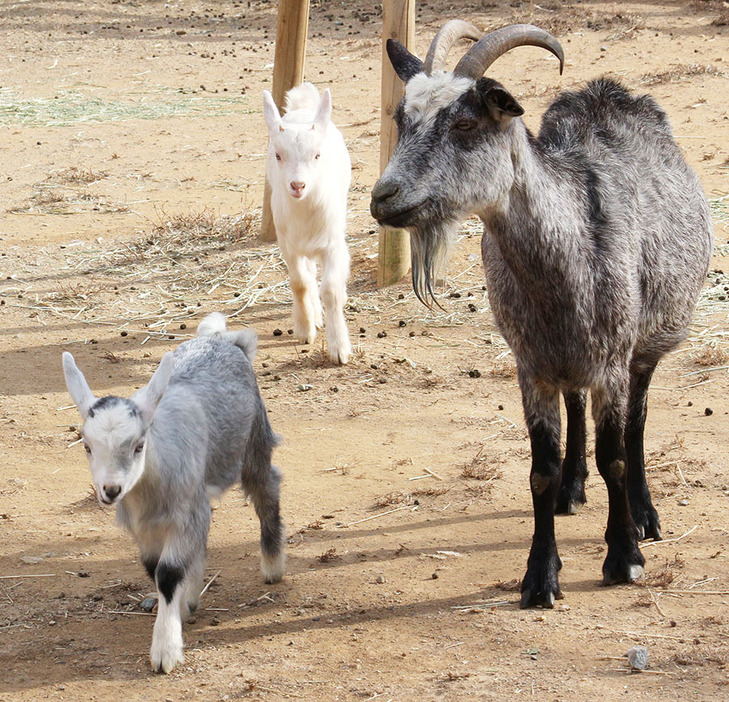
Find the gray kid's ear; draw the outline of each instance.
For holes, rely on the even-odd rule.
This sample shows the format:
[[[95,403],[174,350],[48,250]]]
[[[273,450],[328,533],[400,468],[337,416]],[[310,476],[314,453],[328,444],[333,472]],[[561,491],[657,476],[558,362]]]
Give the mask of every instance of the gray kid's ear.
[[[326,88],[321,95],[320,102],[314,120],[315,127],[323,132],[325,131],[331,118],[332,108],[332,98],[330,89]]]
[[[265,90],[263,92],[263,111],[265,120],[270,134],[272,134],[282,129],[281,118],[280,113],[269,91]]]
[[[138,407],[142,414],[143,418],[147,423],[151,422],[154,413],[167,387],[174,365],[173,353],[168,351],[162,359],[160,364],[147,385],[136,392],[131,399]]]
[[[79,370],[71,353],[65,351],[62,355],[62,362],[67,388],[83,420],[85,420],[91,407],[95,404],[96,398],[93,394],[82,372]]]

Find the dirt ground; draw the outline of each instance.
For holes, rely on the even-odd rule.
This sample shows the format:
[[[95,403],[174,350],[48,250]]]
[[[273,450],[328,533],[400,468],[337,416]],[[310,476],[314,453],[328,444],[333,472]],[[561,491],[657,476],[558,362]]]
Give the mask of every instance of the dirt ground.
[[[0,448],[0,700],[133,700],[590,700],[729,699],[729,586],[727,429],[729,280],[724,274],[729,218],[729,113],[726,102],[729,68],[729,10],[723,2],[541,2],[469,2],[419,2],[416,50],[422,56],[441,22],[457,15],[487,29],[527,20],[553,31],[563,43],[567,59],[563,77],[548,52],[526,47],[500,59],[489,72],[515,92],[532,127],[556,92],[605,73],[656,97],[672,118],[678,142],[705,185],[716,218],[717,254],[687,343],[664,360],[653,383],[646,440],[650,485],[662,520],[665,542],[645,544],[647,580],[639,586],[600,587],[607,494],[593,465],[583,512],[556,520],[565,597],[554,610],[519,610],[518,598],[532,531],[528,446],[512,359],[491,318],[480,262],[478,222],[466,222],[441,290],[442,313],[430,313],[415,300],[408,282],[384,290],[376,288],[377,231],[368,211],[369,193],[378,175],[381,16],[378,2],[312,0],[306,77],[334,93],[335,119],[345,135],[354,165],[348,230],[353,262],[347,318],[356,353],[345,368],[328,363],[319,343],[302,348],[289,337],[291,296],[277,247],[258,240],[266,142],[260,92],[271,85],[277,4],[266,1],[4,1],[0,7],[0,129],[2,157],[0,220]],[[261,344],[255,367],[274,428],[285,440],[274,456],[285,477],[281,502],[288,533],[288,571],[280,585],[264,585],[259,569],[256,519],[239,491],[228,492],[214,511],[206,580],[212,580],[196,616],[185,626],[186,662],[166,677],[152,673],[147,662],[153,619],[139,604],[152,591],[131,540],[95,500],[60,362],[61,350],[72,350],[96,394],[128,394],[146,382],[163,353],[190,336],[201,316],[215,309],[257,330]],[[629,674],[624,654],[634,645],[647,646],[651,664],[644,674]]]

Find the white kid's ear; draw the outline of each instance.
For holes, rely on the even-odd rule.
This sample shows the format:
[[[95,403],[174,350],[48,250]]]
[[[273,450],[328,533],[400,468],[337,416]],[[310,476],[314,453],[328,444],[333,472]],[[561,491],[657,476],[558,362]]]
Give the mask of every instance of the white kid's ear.
[[[264,117],[270,134],[273,134],[282,128],[280,113],[269,91],[265,90],[263,92],[263,107]]]
[[[326,88],[322,93],[319,105],[314,120],[315,127],[323,132],[327,127],[331,118],[332,108],[332,98],[330,89]]]
[[[162,359],[160,364],[147,385],[136,392],[131,399],[139,408],[145,421],[149,423],[167,387],[174,365],[173,353],[168,351]]]
[[[71,353],[65,351],[62,355],[62,362],[67,388],[84,421],[87,417],[89,409],[95,404],[96,398],[93,394],[82,372],[79,370]]]

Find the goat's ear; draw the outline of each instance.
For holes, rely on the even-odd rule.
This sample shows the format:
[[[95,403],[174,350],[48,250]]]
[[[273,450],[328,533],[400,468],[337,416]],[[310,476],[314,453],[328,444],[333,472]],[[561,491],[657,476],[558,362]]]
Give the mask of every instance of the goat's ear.
[[[485,94],[484,97],[485,104],[491,115],[497,122],[504,122],[514,117],[524,115],[524,110],[516,100],[506,89],[499,85],[491,87]]]
[[[282,128],[280,113],[269,91],[265,90],[263,92],[263,108],[264,116],[270,135],[278,131]]]
[[[386,50],[391,63],[395,71],[402,81],[406,83],[417,74],[423,71],[424,64],[420,59],[408,51],[406,47],[396,40],[388,39],[386,43]]]
[[[162,359],[160,364],[147,385],[136,392],[131,399],[139,408],[145,421],[150,422],[156,409],[166,390],[174,365],[173,352],[168,352]]]
[[[326,88],[321,95],[320,101],[314,120],[314,126],[323,132],[325,131],[330,121],[332,110],[332,98],[330,88]]]
[[[79,370],[71,353],[65,351],[62,355],[62,362],[67,388],[84,421],[88,415],[89,410],[97,400],[93,394],[82,372]]]

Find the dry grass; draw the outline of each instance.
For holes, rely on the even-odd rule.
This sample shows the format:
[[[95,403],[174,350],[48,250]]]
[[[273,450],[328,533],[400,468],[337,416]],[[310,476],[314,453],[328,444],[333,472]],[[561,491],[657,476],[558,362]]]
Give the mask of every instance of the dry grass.
[[[679,576],[685,565],[684,561],[678,553],[671,561],[667,560],[664,565],[660,570],[653,568],[639,584],[640,587],[654,588],[667,588]]]
[[[658,73],[653,73],[643,74],[640,79],[642,84],[648,86],[653,86],[661,84],[668,84],[680,82],[693,78],[702,76],[721,77],[726,77],[726,72],[710,64],[705,65],[701,64],[687,64],[673,67],[669,70]]]
[[[698,366],[711,367],[725,365],[729,360],[729,351],[716,343],[716,341],[712,341],[695,348],[689,355],[690,360]]]

